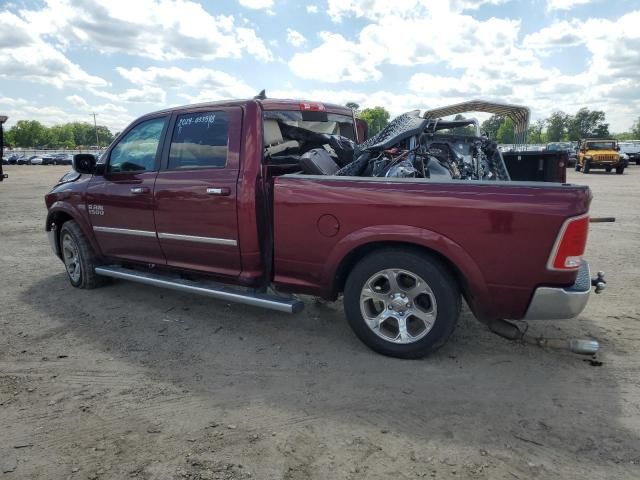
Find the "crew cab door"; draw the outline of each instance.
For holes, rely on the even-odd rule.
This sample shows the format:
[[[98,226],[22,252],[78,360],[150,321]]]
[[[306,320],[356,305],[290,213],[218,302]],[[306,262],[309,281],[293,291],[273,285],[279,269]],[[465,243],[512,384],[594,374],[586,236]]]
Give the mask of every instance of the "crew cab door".
[[[108,151],[103,175],[94,175],[87,190],[87,209],[94,233],[104,255],[117,258],[153,264],[164,264],[166,261],[157,237],[154,219],[153,189],[159,166],[160,150],[169,120],[167,115],[140,121],[122,134],[121,139]]]
[[[240,107],[183,110],[173,115],[165,144],[162,161],[162,168],[157,177],[155,187],[155,217],[160,245],[170,266],[229,276],[238,276],[241,270],[236,207],[239,166],[242,111]]]

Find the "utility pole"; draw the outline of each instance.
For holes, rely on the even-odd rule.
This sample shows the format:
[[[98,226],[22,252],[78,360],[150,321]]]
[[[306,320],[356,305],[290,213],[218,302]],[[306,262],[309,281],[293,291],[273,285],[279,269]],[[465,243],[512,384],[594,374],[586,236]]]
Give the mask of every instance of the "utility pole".
[[[96,139],[96,144],[98,147],[98,148],[100,147],[99,143],[99,139],[98,135],[96,119],[96,115],[97,114],[93,113],[94,122],[94,126]]]

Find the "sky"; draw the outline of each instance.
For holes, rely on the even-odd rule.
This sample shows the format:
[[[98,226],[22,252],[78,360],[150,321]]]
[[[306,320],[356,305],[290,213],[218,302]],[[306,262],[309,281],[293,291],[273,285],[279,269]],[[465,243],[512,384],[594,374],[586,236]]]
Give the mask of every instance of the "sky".
[[[140,115],[169,106],[233,98],[251,98],[264,88],[268,97],[302,99],[343,104],[351,101],[365,107],[383,106],[395,116],[408,110],[433,108],[472,99],[482,99],[530,106],[533,120],[545,117],[557,109],[572,114],[582,107],[604,110],[613,132],[627,131],[640,115],[640,0],[312,0],[308,2],[291,0],[0,0],[0,114],[10,115],[9,126],[22,119],[36,119],[47,125],[75,121],[92,121],[95,112],[99,123],[117,132]]]

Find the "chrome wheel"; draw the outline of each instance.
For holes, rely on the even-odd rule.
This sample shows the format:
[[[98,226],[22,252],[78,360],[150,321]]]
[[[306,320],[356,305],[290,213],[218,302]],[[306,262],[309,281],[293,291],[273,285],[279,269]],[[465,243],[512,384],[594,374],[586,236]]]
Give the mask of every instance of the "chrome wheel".
[[[434,295],[428,284],[419,276],[407,270],[399,269],[384,269],[373,275],[365,282],[360,295],[360,310],[367,326],[377,335],[387,341],[400,344],[407,344],[415,342],[426,336],[433,327],[437,316],[437,303]]]
[[[75,241],[69,233],[65,233],[62,242],[62,250],[63,258],[67,272],[73,283],[76,283],[80,281],[81,274],[80,257],[78,247]]]

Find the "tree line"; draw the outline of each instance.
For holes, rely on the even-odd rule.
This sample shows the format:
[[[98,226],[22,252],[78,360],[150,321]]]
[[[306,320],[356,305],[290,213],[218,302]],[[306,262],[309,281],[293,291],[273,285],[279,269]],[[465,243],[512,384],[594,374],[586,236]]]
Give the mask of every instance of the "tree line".
[[[586,108],[581,108],[574,116],[561,111],[554,112],[547,118],[538,120],[529,126],[527,138],[528,143],[535,144],[563,141],[575,141],[585,138],[614,138],[622,140],[640,139],[640,116],[634,123],[629,131],[616,134],[610,133],[605,112]],[[481,129],[487,136],[498,143],[505,144],[514,143],[514,124],[510,118],[498,115],[493,115],[488,119],[481,123]],[[353,109],[357,117],[363,119],[368,125],[370,136],[374,135],[384,128],[389,122],[390,114],[384,107],[377,107],[360,110],[357,103],[350,102],[345,105]],[[466,130],[458,133],[465,134],[473,134]],[[462,115],[457,115],[455,119],[464,119]]]
[[[18,147],[29,148],[60,148],[71,149],[83,146],[105,146],[111,143],[115,136],[108,127],[101,125],[95,126],[87,122],[72,122],[48,127],[35,120],[20,120],[5,132],[4,139],[5,146],[12,148]]]

